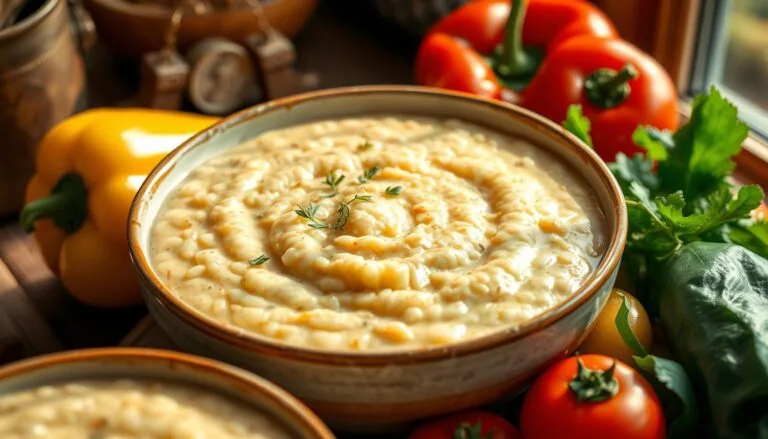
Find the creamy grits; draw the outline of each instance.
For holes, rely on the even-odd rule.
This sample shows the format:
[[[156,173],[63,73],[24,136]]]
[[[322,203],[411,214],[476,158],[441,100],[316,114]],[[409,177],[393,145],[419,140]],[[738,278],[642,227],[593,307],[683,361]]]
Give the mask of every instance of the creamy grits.
[[[283,343],[316,349],[366,351],[423,347],[463,341],[522,324],[569,298],[593,271],[603,251],[603,219],[593,193],[581,178],[549,153],[525,141],[462,121],[415,117],[383,116],[321,121],[268,132],[200,165],[168,196],[152,226],[150,258],[156,273],[180,300],[223,324]]]
[[[30,390],[0,396],[0,436],[4,439],[39,438],[52,439],[184,439],[287,439],[291,437],[282,427],[265,415],[245,408],[212,393],[195,388],[150,381],[123,380],[109,381],[94,380],[40,387]]]

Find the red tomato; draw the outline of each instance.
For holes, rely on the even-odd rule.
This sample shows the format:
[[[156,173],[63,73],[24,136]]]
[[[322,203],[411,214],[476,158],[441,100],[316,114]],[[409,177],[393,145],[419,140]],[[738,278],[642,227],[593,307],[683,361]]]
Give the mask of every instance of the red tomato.
[[[517,429],[504,419],[491,413],[479,411],[471,411],[451,415],[429,421],[412,431],[408,439],[507,439],[521,439]]]
[[[538,377],[530,389],[523,404],[520,419],[521,434],[526,439],[664,439],[666,434],[664,415],[658,399],[649,383],[633,369],[625,364],[603,355],[584,355],[565,359],[551,367]],[[585,367],[580,373],[579,359]],[[577,393],[584,399],[580,403],[577,397]],[[608,372],[616,361],[613,373]],[[596,393],[587,398],[596,388]]]

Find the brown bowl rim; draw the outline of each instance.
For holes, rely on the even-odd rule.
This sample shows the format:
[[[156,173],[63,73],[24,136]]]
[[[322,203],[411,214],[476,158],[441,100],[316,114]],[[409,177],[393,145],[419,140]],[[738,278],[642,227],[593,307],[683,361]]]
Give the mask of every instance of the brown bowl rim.
[[[215,375],[220,379],[228,383],[236,383],[235,389],[244,388],[255,390],[257,397],[282,408],[285,412],[290,414],[292,419],[288,419],[283,422],[301,422],[314,434],[313,439],[335,439],[334,435],[322,421],[302,402],[282,388],[248,371],[219,361],[183,353],[161,349],[126,347],[109,347],[107,348],[93,348],[48,354],[14,362],[0,367],[0,381],[40,370],[77,362],[107,360],[141,360],[161,361],[180,364]]]
[[[621,188],[607,166],[594,151],[562,127],[537,114],[516,105],[463,93],[428,87],[405,85],[364,85],[329,89],[300,94],[268,102],[245,109],[231,115],[193,136],[166,156],[149,174],[138,191],[130,209],[128,227],[130,257],[138,274],[154,299],[169,312],[196,330],[225,343],[253,352],[319,364],[370,366],[419,363],[459,357],[511,343],[549,326],[579,308],[597,293],[618,267],[626,241],[627,227],[627,213]],[[596,172],[608,191],[613,204],[614,220],[609,228],[610,240],[597,269],[567,301],[519,326],[500,330],[484,336],[448,345],[388,351],[363,352],[314,349],[281,343],[226,326],[187,305],[177,298],[150,269],[148,259],[138,240],[144,205],[141,201],[159,185],[183,154],[225,130],[263,114],[288,109],[306,102],[344,95],[383,94],[417,94],[440,97],[449,100],[473,101],[477,104],[508,113],[522,123],[529,123],[549,132],[555,141],[568,149]],[[600,208],[605,216],[609,207],[601,203]],[[564,154],[555,153],[563,161]]]

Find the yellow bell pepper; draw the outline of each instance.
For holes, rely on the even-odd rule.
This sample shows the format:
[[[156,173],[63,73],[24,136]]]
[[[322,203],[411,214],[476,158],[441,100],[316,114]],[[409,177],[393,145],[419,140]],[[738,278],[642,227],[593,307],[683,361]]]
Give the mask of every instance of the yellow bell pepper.
[[[130,262],[127,238],[127,220],[130,207],[136,193],[148,173],[169,152],[194,134],[213,124],[218,119],[185,113],[160,110],[111,108],[90,110],[68,118],[52,128],[39,144],[36,156],[36,173],[28,184],[26,196],[27,203],[21,212],[20,221],[26,231],[32,232],[46,262],[72,296],[89,305],[112,308],[138,304],[141,300],[137,277]]]

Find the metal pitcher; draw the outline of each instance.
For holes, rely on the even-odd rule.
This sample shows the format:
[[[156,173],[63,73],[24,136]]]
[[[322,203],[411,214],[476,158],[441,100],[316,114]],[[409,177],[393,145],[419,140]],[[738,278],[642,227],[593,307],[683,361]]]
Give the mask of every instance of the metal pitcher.
[[[92,44],[93,39],[80,33],[74,23],[83,20],[83,11],[76,8],[71,9],[66,0],[29,0],[25,5],[17,22],[0,29],[0,215],[7,215],[18,211],[22,205],[27,182],[34,172],[34,161],[36,146],[45,133],[56,123],[84,107],[85,73],[83,54],[83,44]]]

